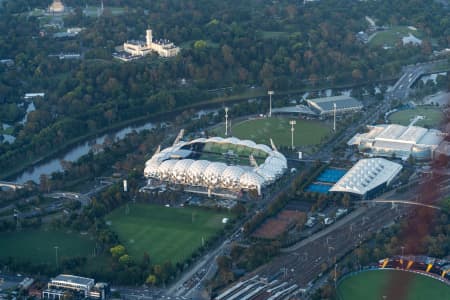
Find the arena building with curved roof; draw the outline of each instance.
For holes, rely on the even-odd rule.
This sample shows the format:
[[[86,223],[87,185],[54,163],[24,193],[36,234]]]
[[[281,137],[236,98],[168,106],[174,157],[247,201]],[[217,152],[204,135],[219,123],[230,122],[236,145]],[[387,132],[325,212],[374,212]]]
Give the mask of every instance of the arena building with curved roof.
[[[153,179],[171,184],[206,188],[207,190],[222,189],[236,192],[241,191],[255,191],[261,196],[261,189],[271,184],[281,177],[287,168],[287,159],[274,148],[248,140],[243,140],[233,137],[227,138],[213,137],[211,138],[199,138],[189,141],[183,141],[177,142],[172,146],[156,152],[145,164],[144,175],[147,179]],[[223,161],[213,161],[209,159],[202,159],[205,148],[210,149],[214,148],[219,157],[239,156],[249,161],[249,165],[239,164],[234,160],[220,159]],[[256,156],[262,163],[256,163]]]

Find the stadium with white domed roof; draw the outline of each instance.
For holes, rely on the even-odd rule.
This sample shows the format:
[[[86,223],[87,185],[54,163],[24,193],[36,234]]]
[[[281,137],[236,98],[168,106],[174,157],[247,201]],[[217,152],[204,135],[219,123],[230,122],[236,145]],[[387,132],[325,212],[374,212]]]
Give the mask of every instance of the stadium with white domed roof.
[[[170,184],[204,188],[208,192],[220,189],[232,192],[253,191],[260,195],[263,188],[273,183],[284,174],[287,168],[287,161],[284,155],[277,151],[273,142],[271,147],[248,140],[242,140],[233,137],[227,138],[216,137],[208,138],[199,138],[189,141],[180,141],[182,132],[171,147],[158,151],[145,163],[144,176],[149,179]]]

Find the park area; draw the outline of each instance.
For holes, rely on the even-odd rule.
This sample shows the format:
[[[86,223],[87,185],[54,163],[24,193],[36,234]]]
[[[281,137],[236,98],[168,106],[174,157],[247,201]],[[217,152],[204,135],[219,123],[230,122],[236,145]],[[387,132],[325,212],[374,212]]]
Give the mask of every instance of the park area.
[[[447,285],[435,279],[426,276],[403,271],[393,270],[374,270],[360,273],[346,278],[338,285],[338,300],[358,300],[362,299],[367,300],[392,299],[386,295],[395,295],[401,288],[407,296],[400,298],[406,300],[441,299],[450,299],[450,287]],[[388,290],[392,288],[397,291]],[[395,281],[400,284],[394,284]]]
[[[270,139],[271,137],[276,145],[287,146],[291,146],[291,126],[288,122],[292,119],[277,117],[272,117],[270,118],[260,118],[250,119],[236,124],[232,126],[231,135],[243,139],[249,139],[257,143],[270,145]],[[294,128],[294,146],[311,146],[319,144],[325,140],[331,133],[331,127],[323,122],[312,120],[305,120],[297,119]],[[223,137],[224,129],[224,125],[221,125],[215,132]]]
[[[119,239],[126,248],[129,254],[138,260],[143,256],[144,252],[148,253],[153,263],[163,263],[167,261],[174,263],[181,262],[189,257],[205,242],[220,231],[224,226],[222,219],[226,217],[230,218],[232,214],[197,208],[185,207],[179,208],[156,205],[144,204],[135,204],[127,206],[122,206],[106,216],[106,221],[118,235]]]
[[[394,26],[388,29],[376,32],[369,40],[370,45],[375,46],[383,46],[394,47],[397,43],[401,41],[403,37],[407,37],[411,35],[419,39],[423,38],[423,34],[414,27],[406,26]]]
[[[26,230],[0,233],[0,259],[11,257],[21,261],[28,261],[34,264],[46,264],[55,265],[56,261],[56,251],[55,247],[58,247],[58,260],[66,258],[79,257],[81,256],[86,257],[94,253],[95,242],[88,237],[75,233],[56,230],[48,230],[42,229],[40,230]]]
[[[402,110],[392,113],[389,117],[390,122],[396,124],[404,125],[405,126],[409,125],[412,120],[417,116],[423,116],[424,118],[416,122],[415,125],[424,127],[435,128],[443,121],[444,117],[443,111],[436,107],[432,106],[421,106],[423,107],[418,107],[411,109]]]

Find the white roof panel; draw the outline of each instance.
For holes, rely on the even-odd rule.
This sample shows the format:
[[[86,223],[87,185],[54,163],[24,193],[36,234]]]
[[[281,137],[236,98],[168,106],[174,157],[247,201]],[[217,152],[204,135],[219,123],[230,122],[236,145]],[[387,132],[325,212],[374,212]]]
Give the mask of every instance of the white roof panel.
[[[329,190],[332,192],[347,192],[362,195],[384,183],[389,184],[396,175],[401,171],[402,167],[401,165],[382,158],[371,158],[369,159],[361,159]]]

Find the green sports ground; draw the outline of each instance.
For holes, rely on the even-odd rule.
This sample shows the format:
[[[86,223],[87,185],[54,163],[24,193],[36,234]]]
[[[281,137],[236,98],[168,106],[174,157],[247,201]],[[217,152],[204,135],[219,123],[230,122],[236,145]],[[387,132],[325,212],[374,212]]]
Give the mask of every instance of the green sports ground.
[[[396,281],[408,283],[404,290],[407,297],[402,300],[419,300],[450,299],[450,286],[430,277],[409,272],[397,270],[375,270],[360,273],[343,279],[340,283],[337,290],[339,300],[382,300],[384,299],[389,300],[387,296],[390,288],[396,288],[388,285],[393,282],[394,276]]]
[[[396,124],[404,125],[405,126],[409,125],[412,120],[417,116],[424,116],[424,120],[420,120],[415,123],[416,126],[423,126],[432,128],[436,128],[444,119],[444,115],[442,111],[438,108],[431,106],[423,106],[421,107],[417,107],[413,109],[408,109],[399,111],[392,113],[389,117],[390,122]]]
[[[372,39],[370,40],[369,44],[372,46],[381,46],[386,45],[392,47],[396,46],[396,43],[401,41],[403,37],[405,37],[411,34],[420,39],[425,35],[419,30],[415,30],[407,26],[394,26],[386,30],[376,32]]]
[[[225,217],[231,218],[230,214],[217,212],[205,209],[186,207],[167,207],[159,205],[141,204],[131,204],[127,207],[123,206],[115,210],[104,218],[107,222],[118,235],[120,240],[127,249],[129,254],[134,258],[140,260],[146,251],[149,255],[152,263],[163,263],[167,261],[174,263],[183,261],[202,245],[202,239],[206,241],[220,231],[224,226],[221,220]]]
[[[290,118],[276,117],[272,117],[270,118],[259,118],[246,120],[233,125],[231,131],[233,136],[243,139],[249,139],[255,142],[270,145],[270,138],[272,138],[276,145],[289,146],[291,145],[291,125],[289,124]],[[325,140],[332,132],[331,125],[325,123],[320,121],[295,119],[297,124],[294,127],[294,146],[311,146],[319,144]],[[224,125],[222,125],[215,130],[215,133],[221,136],[224,136]]]
[[[27,229],[21,231],[0,233],[0,258],[4,259],[10,257],[21,260],[31,262],[35,264],[47,264],[56,265],[56,252],[55,247],[58,247],[58,259],[81,256],[88,256],[94,252],[95,242],[88,237],[75,233],[58,230],[45,230],[47,229],[31,230]]]

